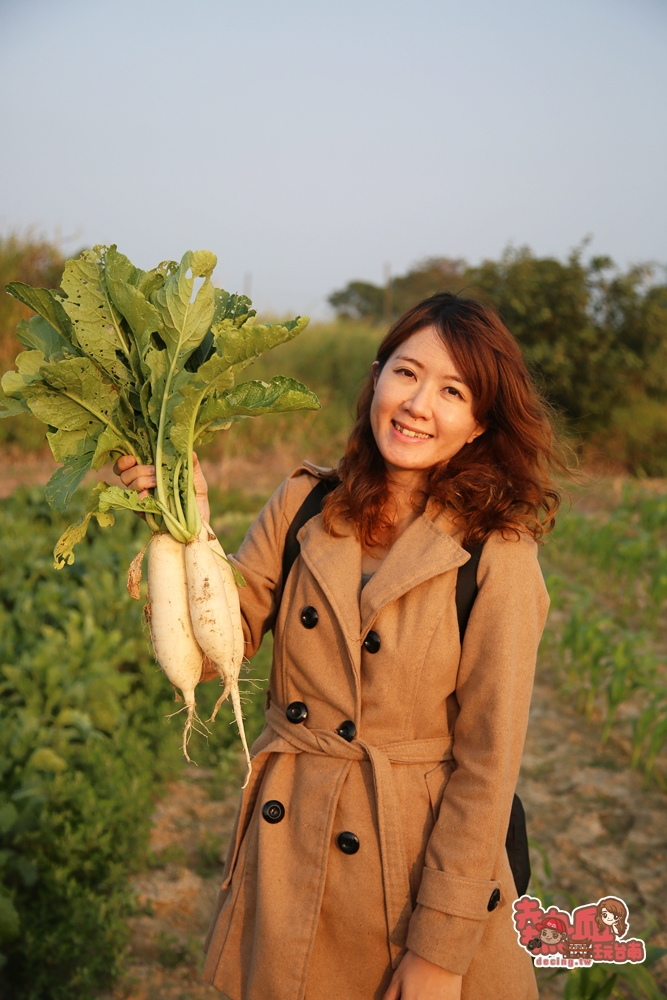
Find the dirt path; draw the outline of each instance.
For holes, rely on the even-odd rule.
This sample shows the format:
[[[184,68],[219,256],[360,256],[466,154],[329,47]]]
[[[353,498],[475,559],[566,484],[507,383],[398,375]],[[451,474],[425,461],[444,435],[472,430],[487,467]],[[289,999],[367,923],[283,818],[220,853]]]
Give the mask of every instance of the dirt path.
[[[630,910],[630,936],[638,936],[653,917],[661,931],[650,938],[652,944],[667,948],[667,796],[656,788],[643,788],[641,776],[628,767],[626,754],[612,739],[604,749],[599,742],[599,728],[584,723],[582,716],[559,700],[548,679],[539,675],[533,692],[530,720],[518,788],[526,813],[529,838],[543,849],[552,870],[547,878],[541,852],[531,848],[531,865],[541,884],[554,893],[555,901],[570,911],[572,907],[564,893],[572,893],[578,905],[597,901],[602,895],[615,895],[625,900]],[[541,991],[541,998],[561,997],[565,977],[560,976]],[[652,970],[667,996],[667,955]],[[528,890],[539,897],[534,884]]]
[[[531,849],[532,867],[541,884],[555,894],[556,901],[570,909],[565,892],[573,893],[577,906],[611,893],[625,899],[630,908],[632,936],[639,934],[652,916],[662,930],[650,940],[667,947],[667,796],[657,790],[643,788],[640,776],[628,768],[626,756],[613,743],[601,750],[596,727],[586,726],[579,715],[558,699],[548,677],[538,676],[533,695],[530,722],[518,790],[526,810],[529,835],[546,854],[552,870],[548,878],[540,850]],[[217,798],[221,791],[212,772],[186,769],[182,779],[172,784],[155,810],[151,844],[155,866],[134,881],[139,911],[131,920],[132,940],[127,979],[113,995],[131,1000],[218,1000],[221,994],[198,980],[203,959],[201,946],[214,904],[221,873],[220,856],[224,854],[234,817],[237,795]],[[563,996],[564,975],[541,987],[541,997],[550,1000]],[[657,966],[657,977],[667,996],[667,956]],[[528,890],[538,896],[534,883]]]

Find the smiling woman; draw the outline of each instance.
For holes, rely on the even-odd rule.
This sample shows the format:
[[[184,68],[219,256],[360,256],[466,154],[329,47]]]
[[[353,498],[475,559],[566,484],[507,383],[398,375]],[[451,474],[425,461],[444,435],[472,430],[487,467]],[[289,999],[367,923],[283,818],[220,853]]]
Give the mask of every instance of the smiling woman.
[[[554,456],[548,419],[511,335],[493,312],[476,302],[443,293],[421,303],[398,321],[383,341],[358,403],[358,418],[337,471],[304,464],[283,483],[254,522],[233,562],[248,583],[240,592],[246,655],[253,656],[269,628],[275,634],[264,731],[253,746],[253,771],[242,798],[209,935],[203,977],[232,1000],[534,1000],[538,993],[530,956],[519,946],[511,918],[513,901],[528,881],[517,867],[517,885],[507,852],[507,834],[524,743],[537,650],[549,602],[537,559],[536,539],[551,526],[559,498],[548,477]],[[459,616],[459,569],[470,563],[477,594],[466,624]],[[202,515],[206,514],[206,483],[198,466],[194,481]],[[127,485],[152,486],[135,468],[123,473]]]
[[[417,304],[395,323],[379,346],[372,373],[359,395],[356,423],[339,468],[341,483],[328,499],[323,515],[326,526],[334,532],[337,517],[351,518],[367,552],[383,552],[382,542],[396,537],[397,503],[402,510],[401,525],[421,512],[431,496],[463,530],[463,542],[468,548],[482,544],[493,530],[515,533],[520,526],[537,540],[551,527],[560,500],[551,480],[551,469],[566,470],[555,449],[549,411],[534,387],[516,342],[493,309],[475,301],[443,292]]]

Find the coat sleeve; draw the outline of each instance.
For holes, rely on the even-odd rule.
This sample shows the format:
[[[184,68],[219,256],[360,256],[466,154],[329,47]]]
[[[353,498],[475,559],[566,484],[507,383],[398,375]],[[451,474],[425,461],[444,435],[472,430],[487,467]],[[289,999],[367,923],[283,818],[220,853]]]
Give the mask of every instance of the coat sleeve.
[[[460,709],[453,730],[453,752],[456,766],[446,786],[438,818],[428,842],[422,879],[408,934],[407,946],[424,958],[452,972],[466,974],[487,922],[494,914],[487,908],[494,889],[501,890],[496,866],[502,856],[527,728],[537,651],[550,603],[538,561],[536,543],[523,532],[519,540],[505,539],[494,533],[484,545],[477,576],[479,589],[466,630],[456,684],[456,697]]]
[[[282,588],[282,561],[286,535],[291,522],[308,493],[317,482],[317,478],[302,467],[294,471],[273,494],[250,527],[236,555],[230,555],[229,559],[242,573],[247,585],[239,589],[245,644],[245,655],[250,658],[256,653],[266,632],[273,628],[280,603]]]

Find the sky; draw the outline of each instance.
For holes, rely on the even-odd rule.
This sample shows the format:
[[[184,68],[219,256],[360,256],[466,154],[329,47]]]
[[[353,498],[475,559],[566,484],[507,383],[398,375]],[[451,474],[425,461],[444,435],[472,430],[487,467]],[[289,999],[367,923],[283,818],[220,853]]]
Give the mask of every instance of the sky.
[[[219,257],[214,281],[231,291],[249,290],[260,311],[326,316],[328,294],[355,278],[382,284],[387,267],[396,275],[427,256],[464,257],[472,263],[500,255],[508,245],[529,245],[536,254],[563,257],[590,235],[589,253],[609,254],[622,266],[646,260],[667,261],[667,0],[226,0],[4,0],[0,0],[0,233],[28,230],[62,240],[66,253],[97,243],[114,243],[141,268],[179,257],[188,249],[210,249]]]

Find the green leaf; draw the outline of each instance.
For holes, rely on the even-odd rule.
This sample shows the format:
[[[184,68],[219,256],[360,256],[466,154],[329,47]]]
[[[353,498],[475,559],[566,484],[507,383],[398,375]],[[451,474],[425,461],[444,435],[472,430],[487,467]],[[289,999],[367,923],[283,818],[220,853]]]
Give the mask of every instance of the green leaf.
[[[139,355],[142,360],[150,344],[150,335],[157,331],[162,336],[162,320],[157,310],[147,298],[142,288],[151,287],[156,283],[149,280],[150,276],[132,265],[128,258],[118,252],[114,245],[109,248],[105,256],[104,276],[107,290],[116,309],[123,315],[131,329],[137,344]],[[164,275],[160,275],[161,283],[164,284]]]
[[[41,288],[36,288],[21,282],[10,282],[6,287],[7,292],[32,309],[48,323],[65,341],[71,345],[73,341],[73,333],[71,321],[60,299],[56,297],[52,291]]]
[[[99,494],[98,510],[104,512],[114,509],[123,509],[142,512],[160,513],[161,509],[156,500],[150,495],[140,500],[137,492],[132,490],[124,490],[116,486],[109,486],[105,485],[105,490]]]
[[[27,403],[22,399],[9,397],[3,392],[0,392],[0,419],[7,417],[15,416],[25,412],[30,412]]]
[[[232,294],[222,289],[215,288],[214,292],[215,300],[215,311],[213,319],[214,325],[228,319],[232,321],[237,326],[241,326],[250,318],[256,316],[256,310],[251,308],[252,304],[250,298],[244,295]]]
[[[17,324],[16,336],[20,343],[27,348],[41,351],[47,360],[60,360],[66,357],[80,355],[81,352],[64,337],[45,319],[41,316],[35,316],[28,321],[22,320]]]
[[[89,434],[87,429],[74,430],[72,431],[60,429],[53,431],[49,431],[46,436],[54,458],[59,462],[68,462],[70,458],[76,458],[88,453],[92,456],[96,448],[96,437]]]
[[[114,427],[107,426],[98,437],[94,455],[92,459],[92,469],[98,470],[114,456],[118,457],[127,453],[127,446],[123,437]]]
[[[67,762],[49,747],[42,747],[35,750],[28,761],[27,767],[44,772],[59,773],[67,769]]]
[[[224,358],[215,355],[197,369],[188,383],[180,388],[180,395],[183,401],[173,409],[171,419],[170,438],[177,452],[187,456],[190,447],[189,442],[196,443],[196,433],[195,429],[199,410],[203,400],[215,392],[223,391],[233,386],[234,376],[232,370]]]
[[[10,898],[4,894],[0,894],[0,942],[11,940],[18,936],[20,928],[20,922],[18,914]]]
[[[130,345],[127,335],[122,328],[121,317],[111,302],[103,277],[103,247],[97,247],[90,251],[84,251],[79,258],[66,262],[62,286],[68,297],[63,301],[63,306],[72,322],[76,342],[90,358],[119,384],[125,386],[133,382],[129,365]]]
[[[306,386],[294,379],[276,375],[269,383],[261,381],[250,381],[242,384],[219,397],[210,399],[203,405],[199,421],[199,433],[203,433],[209,428],[214,429],[221,422],[225,422],[242,417],[252,417],[272,413],[280,413],[305,409],[314,410],[321,408],[316,396]]]
[[[170,364],[175,360],[177,368],[181,367],[201,342],[211,326],[215,310],[215,297],[210,277],[217,262],[216,256],[208,251],[188,251],[183,257],[177,271],[166,280],[164,285],[150,297],[162,320],[163,328],[161,335],[166,344]],[[195,278],[205,278],[192,302]]]
[[[246,365],[268,350],[283,343],[290,341],[303,331],[309,322],[309,317],[298,317],[294,320],[281,324],[260,324],[237,327],[233,320],[227,318],[212,327],[218,353],[222,355],[230,365]]]
[[[89,358],[77,358],[44,365],[39,369],[46,385],[31,385],[26,392],[26,397],[33,413],[40,419],[54,427],[69,430],[89,429],[90,433],[111,423],[118,400],[118,392],[112,383],[105,380],[102,373]]]
[[[84,514],[78,521],[68,527],[56,544],[54,551],[54,565],[56,569],[62,569],[66,565],[72,565],[75,560],[73,549],[86,535],[91,518],[95,517],[101,528],[114,525],[114,515],[109,511],[100,511],[99,506],[100,497],[109,487],[107,483],[101,481],[92,490],[88,500]]]
[[[9,802],[5,802],[0,808],[0,834],[5,834],[9,831],[16,821],[18,817],[18,812],[15,806]]]
[[[85,477],[86,473],[91,470],[93,454],[90,452],[82,455],[70,457],[64,466],[54,472],[45,488],[45,497],[50,506],[55,510],[61,513],[65,511],[74,493]]]
[[[10,370],[4,374],[0,383],[5,396],[21,402],[21,407],[17,412],[21,412],[25,409],[29,409],[27,398],[32,391],[31,386],[41,383],[41,375],[40,371],[45,362],[45,358],[41,351],[26,351],[19,353],[16,359],[18,371]]]

